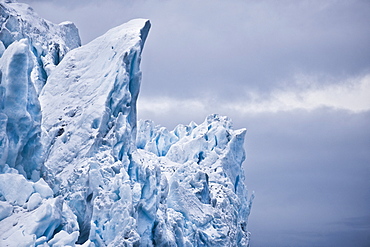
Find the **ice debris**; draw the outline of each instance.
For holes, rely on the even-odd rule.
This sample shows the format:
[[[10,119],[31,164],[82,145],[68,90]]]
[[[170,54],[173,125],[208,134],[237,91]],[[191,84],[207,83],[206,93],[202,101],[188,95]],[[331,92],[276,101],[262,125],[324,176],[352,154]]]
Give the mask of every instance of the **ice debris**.
[[[230,246],[249,246],[249,236],[247,225],[253,195],[248,200],[242,163],[246,157],[243,148],[246,129],[234,130],[230,119],[216,114],[208,116],[203,124],[178,125],[173,131],[155,125],[152,121],[137,121],[136,105],[141,79],[140,63],[142,50],[150,28],[150,21],[143,19],[136,19],[112,29],[97,39],[81,47],[77,29],[73,23],[67,22],[55,25],[37,16],[29,6],[12,1],[0,0],[0,201],[0,246]]]

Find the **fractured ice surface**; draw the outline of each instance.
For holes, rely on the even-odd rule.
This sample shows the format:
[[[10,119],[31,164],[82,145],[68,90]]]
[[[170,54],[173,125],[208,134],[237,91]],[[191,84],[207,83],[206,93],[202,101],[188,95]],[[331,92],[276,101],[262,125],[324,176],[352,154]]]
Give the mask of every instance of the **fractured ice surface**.
[[[0,33],[0,52],[14,42],[26,38],[30,45],[29,49],[32,54],[33,66],[31,73],[31,79],[35,87],[38,94],[46,81],[48,75],[63,58],[68,51],[77,47],[81,44],[77,29],[73,23],[69,22],[64,22],[57,25],[41,18],[34,12],[32,8],[25,4],[18,3],[15,1],[6,1],[2,0],[0,3],[0,24],[1,28]]]
[[[76,27],[68,22],[56,25],[40,18],[26,5],[0,0],[1,19],[0,42],[0,207],[0,246],[248,246],[249,238],[247,223],[251,205],[244,182],[243,162],[245,158],[243,147],[246,129],[233,130],[231,119],[216,114],[208,116],[203,124],[178,125],[172,132],[149,121],[136,120],[136,103],[140,87],[141,75],[140,67],[141,53],[150,28],[150,21],[143,19],[136,19],[112,29],[97,39],[81,47]]]
[[[9,166],[16,169],[28,178],[38,179],[42,161],[40,140],[41,130],[41,113],[38,95],[45,83],[50,72],[62,59],[69,50],[77,47],[81,44],[77,29],[73,23],[64,23],[56,25],[41,18],[27,5],[9,1],[0,1],[0,71],[0,170],[4,168],[5,163]]]
[[[32,62],[26,38],[21,40],[13,42],[5,51],[0,60],[1,77],[0,92],[2,92],[0,105],[0,112],[1,124],[6,129],[3,133],[3,148],[0,169],[4,169],[5,164],[15,168],[27,177],[37,179],[39,176],[41,162],[40,158],[41,154],[41,145],[40,141],[41,127],[40,129],[41,115],[40,107],[33,84],[30,80],[30,72],[32,68]]]

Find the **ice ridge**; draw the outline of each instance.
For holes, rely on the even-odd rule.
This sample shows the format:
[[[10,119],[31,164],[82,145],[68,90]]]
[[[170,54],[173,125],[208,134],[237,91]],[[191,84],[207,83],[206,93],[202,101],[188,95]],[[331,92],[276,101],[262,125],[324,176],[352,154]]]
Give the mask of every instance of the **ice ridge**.
[[[1,19],[0,42],[0,239],[0,246],[187,246],[249,246],[249,234],[247,226],[253,195],[248,199],[242,163],[246,157],[243,147],[246,129],[234,130],[230,119],[216,114],[208,116],[202,124],[178,125],[172,132],[149,121],[137,120],[136,102],[139,94],[141,79],[140,63],[141,55],[151,24],[147,19],[136,19],[112,29],[86,45],[81,46],[77,28],[70,22],[55,25],[37,16],[29,6],[12,1],[0,0]]]
[[[1,59],[0,88],[0,137],[0,170],[5,170],[6,166],[17,169],[20,173],[31,179],[36,180],[40,178],[41,161],[41,145],[40,141],[41,131],[41,113],[38,95],[45,83],[49,74],[69,50],[80,46],[80,40],[77,29],[72,22],[56,25],[41,18],[27,5],[18,3],[14,1],[0,1],[0,55]]]

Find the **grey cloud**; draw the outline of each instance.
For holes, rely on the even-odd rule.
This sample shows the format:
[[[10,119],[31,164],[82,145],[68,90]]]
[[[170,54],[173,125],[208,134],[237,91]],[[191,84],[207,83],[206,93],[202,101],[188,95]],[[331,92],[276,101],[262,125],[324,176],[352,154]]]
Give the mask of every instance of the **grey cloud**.
[[[152,71],[153,65],[148,69],[147,77],[156,83],[154,87],[150,87],[150,91],[156,94],[161,93],[176,94],[176,90],[180,90],[185,97],[200,97],[207,92],[212,92],[218,100],[228,99],[234,97],[247,97],[242,93],[252,91],[267,92],[278,87],[296,86],[292,75],[299,73],[312,75],[321,75],[319,83],[333,83],[344,77],[368,72],[370,61],[367,55],[369,48],[367,44],[370,36],[366,26],[369,20],[365,11],[360,9],[360,4],[349,6],[339,3],[320,11],[316,8],[304,8],[298,4],[287,7],[269,2],[269,5],[247,4],[238,4],[234,10],[229,6],[223,6],[210,13],[205,13],[201,16],[196,15],[185,19],[186,22],[179,25],[179,29],[168,33],[164,32],[158,37],[152,34],[152,42],[147,48],[151,45],[156,48],[154,58],[162,56],[163,60],[157,60],[156,71]],[[194,9],[186,9],[178,16],[190,16]],[[228,10],[232,13],[237,12],[235,16],[229,15],[225,18],[218,18]],[[160,19],[159,28],[167,28],[165,20]],[[142,68],[147,69],[145,61]]]
[[[248,97],[247,93],[255,91],[267,94],[276,88],[299,87],[293,76],[298,73],[317,76],[317,84],[337,83],[344,78],[370,72],[370,60],[368,55],[370,51],[370,31],[368,27],[370,3],[366,1],[255,1],[143,1],[96,1],[65,1],[67,8],[58,1],[48,2],[32,1],[36,9],[48,6],[48,18],[69,18],[79,26],[83,41],[86,42],[106,31],[107,29],[120,24],[132,18],[142,17],[151,19],[153,26],[144,53],[142,66],[144,74],[142,96],[157,95],[176,95],[176,97],[201,97],[205,94],[209,94],[220,101],[235,98]]]
[[[362,228],[363,222],[359,220],[352,221],[352,225],[344,224],[349,218],[366,219],[370,216],[368,209],[370,202],[370,182],[368,178],[370,174],[370,156],[367,150],[370,144],[370,131],[365,128],[370,119],[370,112],[357,114],[327,109],[323,109],[312,112],[296,112],[250,116],[242,122],[249,126],[248,130],[246,148],[249,155],[246,163],[247,183],[250,188],[256,191],[256,197],[249,226],[254,234],[254,242],[256,246],[270,246],[266,243],[274,242],[274,246],[331,246],[365,246],[370,243],[366,230]]]

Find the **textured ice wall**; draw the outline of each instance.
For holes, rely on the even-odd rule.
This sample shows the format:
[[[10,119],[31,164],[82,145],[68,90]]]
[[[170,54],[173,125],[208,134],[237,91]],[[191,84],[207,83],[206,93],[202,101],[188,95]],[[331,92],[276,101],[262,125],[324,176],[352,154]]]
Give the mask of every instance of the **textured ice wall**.
[[[34,86],[30,79],[30,72],[33,66],[32,59],[29,50],[27,40],[23,40],[14,42],[6,49],[3,55],[0,59],[0,73],[1,77],[0,90],[1,94],[0,103],[0,114],[1,120],[3,141],[0,161],[0,169],[3,170],[6,165],[15,168],[27,177],[36,180],[40,178],[41,158],[41,145],[40,141],[41,131],[40,125],[41,121],[41,111]]]
[[[40,171],[42,164],[42,154],[40,141],[41,133],[41,114],[38,94],[45,83],[50,72],[62,59],[69,50],[78,47],[80,43],[77,28],[71,23],[65,23],[58,25],[53,24],[37,16],[28,5],[17,3],[13,1],[0,1],[0,101],[0,172],[8,166],[16,169],[27,177],[36,180],[40,177]]]
[[[14,1],[0,1],[0,160],[0,246],[49,246],[47,242],[62,246],[75,244],[79,234],[79,230],[76,218],[62,197],[55,197],[50,187],[39,175],[42,168],[41,123],[41,109],[37,95],[47,80],[47,75],[69,50],[78,46],[80,41],[77,30],[72,23],[66,23],[59,25],[52,24],[38,17],[27,5],[15,3]]]
[[[15,41],[23,39],[27,39],[32,53],[33,66],[30,77],[36,89],[36,92],[39,93],[46,82],[48,75],[63,58],[68,51],[80,46],[81,42],[79,37],[78,30],[72,22],[64,22],[58,25],[55,24],[41,18],[27,4],[19,3],[15,1],[8,1],[0,0],[0,56],[2,50],[6,48]]]
[[[53,198],[53,192],[43,179],[41,179],[35,183],[27,180],[10,167],[4,174],[0,174],[0,246],[18,246],[23,247],[34,246],[73,246],[77,240],[79,233],[78,225],[75,217],[68,206],[63,201],[63,197],[57,197]],[[63,235],[63,239],[59,238]],[[51,244],[56,242],[56,245]]]
[[[92,217],[96,214],[94,210],[100,214],[101,210],[94,208],[96,198],[104,196],[111,191],[111,187],[122,182],[122,169],[129,173],[130,159],[131,154],[136,148],[135,144],[136,134],[136,102],[139,91],[141,76],[139,68],[142,48],[150,27],[149,20],[137,19],[122,25],[109,31],[104,35],[84,46],[71,51],[55,69],[50,76],[40,96],[43,115],[42,124],[45,130],[43,136],[43,144],[46,148],[45,153],[45,164],[46,171],[44,176],[53,187],[55,193],[63,195],[78,218],[81,231],[79,242],[83,242],[89,239]],[[122,227],[110,230],[110,237],[104,236],[102,241],[109,243],[113,237],[121,236]],[[115,207],[121,204],[113,200],[105,205]],[[101,223],[98,219],[96,225],[104,224],[107,219],[103,218]],[[121,210],[128,210],[121,206]]]
[[[161,190],[166,192],[160,196],[162,201],[158,211],[154,230],[155,245],[163,246],[247,246],[249,242],[249,233],[247,229],[247,223],[253,197],[253,194],[248,201],[246,188],[244,184],[244,173],[242,164],[245,158],[243,147],[246,129],[233,130],[230,118],[217,115],[211,115],[201,124],[178,125],[172,132],[162,127],[158,127],[151,121],[140,121],[139,125],[137,143],[139,148],[147,150],[159,156],[159,163],[162,173],[162,185]]]
[[[0,44],[0,65],[2,76],[0,87],[0,165],[0,246],[229,246],[248,246],[249,238],[247,223],[251,202],[247,197],[242,165],[245,158],[243,147],[245,130],[233,130],[231,120],[226,117],[211,115],[201,124],[179,125],[172,131],[156,126],[152,121],[136,121],[136,102],[140,87],[141,73],[139,68],[143,46],[150,27],[149,21],[142,19],[134,20],[115,28],[88,44],[63,54],[78,41],[73,24],[54,25],[37,17],[28,6],[0,1],[2,10],[16,18],[22,24],[18,26],[4,14],[1,19],[4,42]],[[64,33],[62,26],[70,26],[69,31]],[[28,20],[30,28],[21,29]],[[46,82],[41,80],[36,75],[42,75]],[[10,29],[13,36],[6,35]],[[18,41],[14,37],[25,38]],[[56,39],[59,46],[54,46]]]

